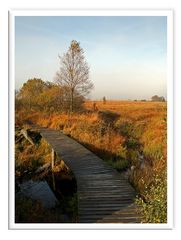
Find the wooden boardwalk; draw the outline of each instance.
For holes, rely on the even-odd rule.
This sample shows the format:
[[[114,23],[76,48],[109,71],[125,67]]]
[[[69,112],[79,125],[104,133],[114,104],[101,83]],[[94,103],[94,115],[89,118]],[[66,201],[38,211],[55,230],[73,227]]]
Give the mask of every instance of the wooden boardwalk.
[[[77,142],[58,131],[46,128],[37,128],[44,139],[49,143],[59,157],[60,156],[66,164],[74,173],[77,183],[79,223],[141,223],[141,216],[137,212],[137,206],[134,204],[135,192],[127,180],[120,176],[120,174],[109,166],[101,159]]]

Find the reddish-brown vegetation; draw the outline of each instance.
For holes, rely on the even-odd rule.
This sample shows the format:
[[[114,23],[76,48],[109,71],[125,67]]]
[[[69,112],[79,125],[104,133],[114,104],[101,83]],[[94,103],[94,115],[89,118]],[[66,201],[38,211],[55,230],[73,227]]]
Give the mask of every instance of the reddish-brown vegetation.
[[[128,170],[129,175],[129,179],[143,199],[145,203],[157,201],[154,194],[155,179],[162,182],[166,182],[167,153],[167,107],[166,102],[116,101],[87,101],[83,104],[87,110],[81,113],[74,113],[70,114],[64,113],[49,113],[33,111],[28,113],[24,111],[18,111],[16,114],[16,124],[23,124],[31,121],[35,123],[43,126],[60,130],[79,141],[92,151],[93,151],[118,170]],[[154,215],[154,218],[147,218],[147,222],[166,222],[166,183],[163,187],[165,191],[164,203],[160,210],[164,213],[161,220],[156,217],[153,213],[148,213],[151,209],[146,209],[146,214]],[[153,189],[152,197],[148,193],[148,189]],[[158,190],[163,192],[163,189]],[[159,199],[158,204],[159,207]]]

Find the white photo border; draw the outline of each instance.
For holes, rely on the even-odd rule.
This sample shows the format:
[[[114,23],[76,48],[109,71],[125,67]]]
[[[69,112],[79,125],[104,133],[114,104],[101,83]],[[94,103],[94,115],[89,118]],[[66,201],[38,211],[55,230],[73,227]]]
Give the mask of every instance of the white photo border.
[[[78,229],[82,230],[87,229],[148,229],[171,229],[174,227],[173,218],[174,220],[173,211],[173,147],[173,11],[171,10],[107,10],[95,9],[67,10],[69,9],[61,10],[17,10],[9,10],[9,229],[57,229],[62,230],[69,229]],[[167,18],[167,104],[167,134],[167,184],[167,223],[163,224],[110,224],[83,224],[79,223],[71,224],[64,223],[52,224],[23,224],[15,223],[15,181],[14,173],[15,166],[14,155],[14,151],[15,111],[15,48],[15,16],[166,16]]]

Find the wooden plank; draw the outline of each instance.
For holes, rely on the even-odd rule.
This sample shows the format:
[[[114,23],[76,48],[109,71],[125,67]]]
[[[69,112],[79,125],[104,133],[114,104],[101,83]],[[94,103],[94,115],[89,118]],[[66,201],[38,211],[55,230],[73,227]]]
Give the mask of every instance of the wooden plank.
[[[128,188],[124,186],[120,187],[119,185],[116,185],[117,187],[116,189],[115,185],[107,185],[105,188],[105,186],[101,186],[100,184],[100,189],[101,193],[102,191],[107,192],[112,190],[114,191],[116,190],[120,192],[120,193],[122,192],[126,192],[135,193],[135,192]],[[99,191],[99,189],[98,188],[90,187],[87,186],[87,189],[86,186],[80,186],[79,191],[82,192],[80,191],[86,192],[84,191],[89,192],[94,192]]]
[[[140,217],[140,215],[139,214],[134,212],[134,213],[129,212],[125,214],[120,214],[122,213],[118,214],[118,212],[116,215],[115,211],[117,210],[113,209],[101,209],[99,210],[89,210],[89,211],[87,210],[83,211],[85,210],[80,210],[79,212],[79,216],[85,216],[85,215],[87,216],[98,215],[96,216],[101,215],[108,215],[110,214],[114,216],[111,218],[121,218],[136,217]]]
[[[79,212],[83,211],[87,211],[87,212],[91,211],[95,212],[93,211],[101,211],[105,210],[116,211],[119,213],[117,214],[127,214],[128,212],[128,210],[124,212],[122,211],[121,210],[121,206],[119,205],[110,205],[110,204],[106,206],[105,205],[103,206],[95,206],[97,205],[93,206],[89,205],[90,206],[80,206],[79,208]],[[132,212],[130,213],[137,212],[137,210],[135,209],[133,209],[129,211]],[[122,206],[125,207],[124,203]]]
[[[108,187],[110,188],[104,189],[87,189],[87,190],[86,192],[86,188],[80,189],[82,188],[79,188],[79,192],[80,194],[84,194],[86,193],[90,195],[101,194],[115,194],[124,195],[122,194],[129,195],[127,194],[134,196],[135,198],[135,192],[133,192],[130,190],[126,188],[120,189],[122,188],[117,188],[119,189]]]
[[[89,201],[82,201],[80,202],[79,200],[80,205],[79,203],[79,208],[98,208],[109,207],[111,208],[115,206],[116,207],[120,207],[120,210],[123,206],[124,208],[127,207],[130,203],[131,205],[132,201],[129,202],[129,201],[125,203],[126,202],[114,201],[115,202],[107,201],[103,201],[101,204],[99,201],[99,203],[96,201],[92,202],[94,201],[87,202]],[[134,209],[135,208],[131,209],[134,210]]]

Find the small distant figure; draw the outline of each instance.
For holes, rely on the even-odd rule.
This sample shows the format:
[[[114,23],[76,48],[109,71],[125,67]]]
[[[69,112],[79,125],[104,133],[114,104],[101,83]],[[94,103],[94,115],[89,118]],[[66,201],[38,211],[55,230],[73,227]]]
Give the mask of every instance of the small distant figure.
[[[103,100],[103,104],[106,104],[106,97],[104,95]]]
[[[98,109],[95,102],[93,104],[93,111],[98,111]]]

